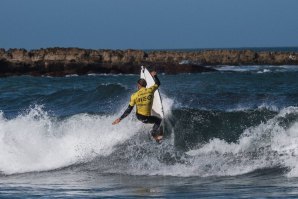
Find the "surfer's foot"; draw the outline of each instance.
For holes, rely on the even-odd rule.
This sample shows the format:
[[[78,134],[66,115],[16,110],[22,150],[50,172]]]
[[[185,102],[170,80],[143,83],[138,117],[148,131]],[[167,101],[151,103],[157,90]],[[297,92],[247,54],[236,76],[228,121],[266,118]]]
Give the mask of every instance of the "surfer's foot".
[[[157,143],[161,143],[162,141],[163,136],[159,135],[155,135],[157,136],[153,136],[153,137]]]
[[[162,133],[157,131],[151,130],[150,133],[151,135],[157,143],[161,143],[163,136],[163,134]]]

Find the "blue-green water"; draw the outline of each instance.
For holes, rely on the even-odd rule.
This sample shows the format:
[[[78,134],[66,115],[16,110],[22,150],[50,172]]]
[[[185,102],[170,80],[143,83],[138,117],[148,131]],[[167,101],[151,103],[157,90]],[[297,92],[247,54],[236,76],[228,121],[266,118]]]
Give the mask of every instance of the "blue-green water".
[[[159,145],[150,140],[147,133],[152,126],[138,122],[133,113],[117,126],[110,125],[114,119],[120,116],[127,106],[130,95],[136,90],[137,75],[95,75],[59,77],[35,77],[25,76],[1,78],[0,83],[0,173],[0,198],[29,198],[38,197],[85,198],[108,197],[122,198],[139,197],[176,198],[180,197],[227,198],[297,198],[298,183],[298,66],[250,66],[242,67],[224,66],[218,68],[220,72],[195,74],[165,75],[159,73],[163,103],[166,115],[166,134],[164,142]]]

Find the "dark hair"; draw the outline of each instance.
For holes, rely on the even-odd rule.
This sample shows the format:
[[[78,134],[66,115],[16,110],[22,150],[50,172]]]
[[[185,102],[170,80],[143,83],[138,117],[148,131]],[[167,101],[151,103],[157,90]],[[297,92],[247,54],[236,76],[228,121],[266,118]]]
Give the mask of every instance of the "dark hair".
[[[140,79],[136,82],[142,86],[142,87],[146,87],[147,85],[147,84],[146,80],[141,78],[142,79]]]

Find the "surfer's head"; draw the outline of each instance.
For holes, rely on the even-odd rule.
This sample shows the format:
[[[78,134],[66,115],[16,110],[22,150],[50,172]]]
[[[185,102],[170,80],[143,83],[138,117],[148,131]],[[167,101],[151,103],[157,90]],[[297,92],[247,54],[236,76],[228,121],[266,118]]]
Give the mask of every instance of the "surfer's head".
[[[137,81],[137,82],[140,87],[146,87],[147,85],[147,83],[145,79],[142,78]]]

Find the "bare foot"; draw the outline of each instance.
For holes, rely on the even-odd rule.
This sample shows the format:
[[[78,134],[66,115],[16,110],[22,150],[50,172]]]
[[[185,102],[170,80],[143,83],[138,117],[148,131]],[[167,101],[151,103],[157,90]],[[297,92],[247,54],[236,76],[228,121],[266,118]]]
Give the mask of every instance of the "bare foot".
[[[163,137],[164,136],[158,135],[153,137],[156,141],[156,142],[160,143]]]

